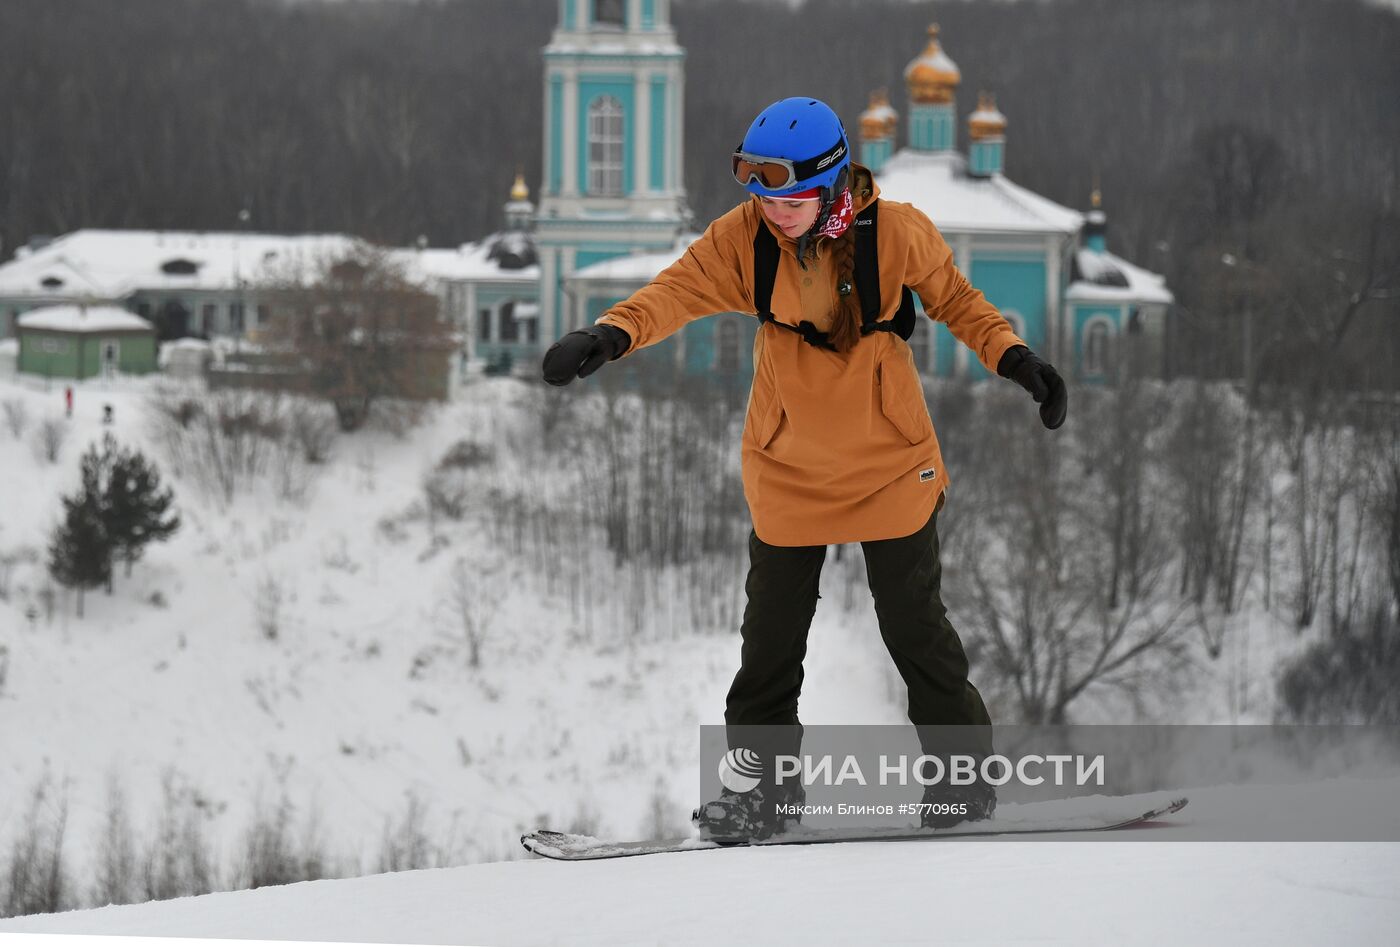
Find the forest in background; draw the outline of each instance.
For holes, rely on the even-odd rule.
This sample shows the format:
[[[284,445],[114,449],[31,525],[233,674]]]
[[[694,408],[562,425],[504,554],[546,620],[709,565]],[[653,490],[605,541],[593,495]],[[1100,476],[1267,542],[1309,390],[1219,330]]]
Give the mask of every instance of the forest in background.
[[[1245,379],[1250,387],[1291,384],[1299,360],[1316,369],[1317,384],[1394,390],[1400,373],[1400,206],[1400,16],[1351,0],[1059,0],[1016,4],[853,0],[673,0],[673,20],[686,62],[686,187],[699,225],[725,211],[737,197],[722,166],[754,112],[772,99],[797,92],[825,97],[853,126],[872,89],[888,86],[895,108],[907,112],[901,70],[921,50],[929,21],[941,23],[945,47],[961,69],[960,120],[973,109],[978,90],[992,90],[1009,121],[1006,172],[1016,182],[1067,206],[1086,209],[1096,174],[1109,218],[1109,249],[1166,276],[1180,304],[1172,321],[1172,374]],[[199,229],[249,228],[274,232],[339,231],[393,244],[454,245],[496,229],[517,166],[538,191],[542,129],[542,50],[557,21],[555,0],[292,3],[276,0],[6,0],[0,14],[0,238],[5,256],[32,237],[88,227]]]

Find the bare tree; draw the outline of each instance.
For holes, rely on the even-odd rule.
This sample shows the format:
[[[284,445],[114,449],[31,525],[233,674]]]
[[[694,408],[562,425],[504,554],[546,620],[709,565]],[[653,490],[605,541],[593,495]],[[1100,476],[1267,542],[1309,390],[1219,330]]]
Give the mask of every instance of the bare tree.
[[[1265,442],[1259,427],[1262,419],[1227,387],[1196,382],[1178,390],[1182,395],[1168,434],[1164,466],[1171,483],[1173,503],[1179,515],[1177,539],[1181,554],[1180,592],[1199,607],[1210,597],[1228,613],[1238,609],[1251,565],[1244,542],[1251,513],[1257,505]]]
[[[384,250],[364,245],[347,257],[325,263],[308,286],[296,274],[278,291],[275,316],[268,328],[269,343],[289,359],[308,393],[328,401],[334,408],[342,430],[351,431],[363,426],[372,408],[380,399],[425,397],[432,395],[434,384],[444,384],[447,359],[456,346],[450,327],[440,319],[438,299],[411,282]]]
[[[1130,694],[1181,651],[1182,607],[1163,593],[1169,557],[1162,533],[1164,524],[1150,503],[1151,455],[1144,419],[1153,413],[1150,400],[1140,392],[1118,407],[1109,396],[1087,410],[1086,428],[1116,429],[1125,441],[1124,457],[1108,460],[1108,442],[1116,435],[1090,431],[1085,453],[1088,484],[1078,473],[1082,461],[1060,437],[1012,421],[1025,415],[1025,406],[1015,391],[987,392],[977,423],[996,462],[978,473],[993,501],[963,515],[957,560],[967,565],[973,590],[972,653],[976,653],[1024,722],[1066,723],[1071,705],[1092,688],[1121,690]],[[1075,404],[1092,400],[1075,391]]]
[[[467,647],[467,663],[473,670],[481,667],[482,648],[487,640],[506,593],[501,565],[490,566],[481,561],[469,561],[463,557],[459,557],[453,562],[445,604],[458,625],[461,640]]]

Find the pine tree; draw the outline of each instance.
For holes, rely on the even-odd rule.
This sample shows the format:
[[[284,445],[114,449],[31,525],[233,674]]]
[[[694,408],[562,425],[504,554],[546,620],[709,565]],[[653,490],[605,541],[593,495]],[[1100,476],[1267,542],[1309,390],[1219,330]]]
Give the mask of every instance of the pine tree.
[[[103,506],[103,516],[113,555],[123,559],[129,577],[133,563],[141,557],[147,544],[168,539],[180,526],[180,518],[172,509],[173,490],[162,486],[158,469],[138,450],[117,450],[113,442],[107,446],[113,458],[108,475]]]
[[[56,583],[77,590],[77,611],[80,618],[83,614],[83,591],[111,582],[112,552],[103,518],[102,485],[103,473],[109,459],[106,452],[99,454],[94,445],[84,455],[82,461],[82,485],[77,495],[63,497],[64,519],[51,536],[48,569]]]

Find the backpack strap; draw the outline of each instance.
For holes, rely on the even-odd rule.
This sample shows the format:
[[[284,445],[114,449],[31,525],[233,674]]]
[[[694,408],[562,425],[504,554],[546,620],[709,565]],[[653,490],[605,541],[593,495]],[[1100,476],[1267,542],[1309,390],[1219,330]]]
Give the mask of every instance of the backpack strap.
[[[853,221],[852,226],[856,227],[854,266],[854,281],[861,298],[862,312],[861,336],[878,331],[892,331],[907,341],[912,335],[915,324],[915,314],[912,291],[906,286],[902,287],[901,304],[893,320],[878,322],[881,312],[881,299],[878,257],[878,210],[880,202],[877,198]]]
[[[893,331],[907,341],[911,336],[916,322],[912,293],[908,287],[903,287],[900,307],[894,320],[879,321],[882,303],[879,279],[878,256],[878,199],[852,221],[851,226],[855,227],[854,281],[861,300],[862,319],[861,336],[877,331]],[[777,320],[771,311],[771,299],[780,257],[780,248],[771,231],[760,223],[753,240],[754,258],[754,303],[757,316],[761,323],[770,323],[800,334],[804,341],[816,347],[836,351],[826,334],[806,319],[796,326]]]
[[[804,341],[816,347],[835,351],[826,334],[817,329],[811,321],[804,320],[797,326],[777,320],[771,311],[771,298],[781,251],[771,231],[760,223],[753,240],[754,256],[754,303],[757,316],[761,323],[770,323],[801,335]]]

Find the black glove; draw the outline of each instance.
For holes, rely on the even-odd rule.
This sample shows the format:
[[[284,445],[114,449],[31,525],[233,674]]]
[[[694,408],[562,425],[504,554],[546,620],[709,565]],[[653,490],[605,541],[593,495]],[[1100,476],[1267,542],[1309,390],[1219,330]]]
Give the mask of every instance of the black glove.
[[[1008,349],[1000,359],[997,369],[999,375],[1012,380],[1027,390],[1040,406],[1040,417],[1046,428],[1053,430],[1062,425],[1067,414],[1067,390],[1064,381],[1055,369],[1024,346],[1019,345]]]
[[[568,333],[552,345],[546,352],[543,359],[543,378],[551,385],[564,386],[576,378],[587,378],[606,362],[618,358],[631,347],[631,337],[624,331],[608,324],[597,324]]]

